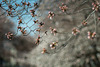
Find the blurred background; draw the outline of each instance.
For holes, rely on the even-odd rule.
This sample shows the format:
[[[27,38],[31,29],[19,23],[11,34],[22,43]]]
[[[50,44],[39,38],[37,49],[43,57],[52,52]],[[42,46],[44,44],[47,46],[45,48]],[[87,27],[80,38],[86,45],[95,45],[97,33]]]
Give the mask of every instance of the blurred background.
[[[100,25],[99,20],[96,20],[97,21],[98,25],[96,26],[95,26],[94,13],[87,21],[87,25],[88,26],[79,28],[80,32],[81,30],[80,34],[71,37],[72,33],[72,29],[75,27],[77,27],[91,14],[93,10],[92,9],[93,6],[92,3],[98,1],[100,4],[99,0],[38,0],[37,2],[39,5],[39,6],[36,11],[37,14],[39,14],[39,16],[33,19],[37,19],[42,22],[45,22],[45,24],[42,28],[41,34],[36,32],[36,34],[40,34],[38,35],[42,36],[46,30],[47,32],[48,30],[47,35],[43,36],[39,45],[36,45],[35,42],[37,36],[32,33],[26,36],[24,36],[20,33],[11,40],[7,39],[7,38],[5,35],[5,33],[12,32],[12,33],[16,33],[17,29],[17,26],[18,22],[16,22],[17,18],[7,17],[5,14],[1,15],[0,16],[0,67],[100,67],[100,34],[99,29],[100,31]],[[97,28],[96,40],[91,40],[87,38],[88,36],[87,32],[90,31],[94,32],[95,31],[95,27],[98,27]],[[51,42],[56,42],[54,41],[58,41],[58,46],[56,49],[52,50],[49,48]],[[66,4],[66,5],[68,8],[67,12],[62,12],[59,8],[62,4],[62,3]],[[56,28],[58,32],[55,36],[50,33],[50,27],[55,28]],[[48,17],[48,13],[49,11],[54,12],[55,15],[53,19],[51,21]],[[95,15],[96,19],[99,17],[100,17],[100,12],[98,8],[98,12],[95,13]],[[41,53],[44,47],[45,48],[46,48],[48,52],[48,53],[43,54]],[[0,14],[4,13],[3,12],[2,8],[1,10],[0,8]],[[30,21],[29,26],[31,25],[32,21]],[[29,20],[28,16],[24,16]],[[30,1],[32,0],[28,0]],[[33,1],[35,2],[37,1]]]

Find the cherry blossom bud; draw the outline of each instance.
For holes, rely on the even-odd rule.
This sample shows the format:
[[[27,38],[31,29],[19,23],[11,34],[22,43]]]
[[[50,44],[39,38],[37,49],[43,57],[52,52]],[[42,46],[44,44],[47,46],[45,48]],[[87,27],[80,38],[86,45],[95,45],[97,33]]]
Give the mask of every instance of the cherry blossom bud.
[[[80,32],[78,29],[74,28],[72,30],[72,34],[76,35],[76,34]]]
[[[45,51],[47,51],[44,47],[41,53],[43,54],[47,52]]]
[[[51,50],[52,49],[55,49],[56,47],[57,45],[58,47],[58,42],[52,42],[50,45]]]
[[[5,34],[10,41],[13,37],[14,36],[13,33],[9,32]]]
[[[92,32],[88,31],[88,39],[89,39],[93,40],[96,36],[96,32]]]
[[[65,6],[63,2],[62,4],[63,5],[59,7],[64,13],[68,8],[66,5]]]
[[[50,18],[52,20],[54,16],[54,13],[50,11],[49,13],[48,11],[48,18]]]

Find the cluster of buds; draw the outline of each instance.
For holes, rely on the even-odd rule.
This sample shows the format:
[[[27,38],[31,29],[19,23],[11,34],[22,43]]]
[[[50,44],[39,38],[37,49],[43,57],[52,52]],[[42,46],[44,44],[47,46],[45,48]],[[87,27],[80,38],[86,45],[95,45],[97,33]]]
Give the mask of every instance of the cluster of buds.
[[[87,25],[87,22],[82,22],[82,25],[85,25],[83,26]]]
[[[39,7],[38,3],[34,3],[35,10],[37,7]]]
[[[31,5],[28,1],[27,6],[31,6]]]
[[[30,10],[32,17],[38,16],[34,14],[36,13],[35,12],[32,8],[32,10]]]
[[[22,5],[26,6],[24,5],[30,6],[32,5],[28,2],[29,3],[24,2],[20,2],[22,3]],[[20,5],[15,3],[16,6],[20,6]]]
[[[21,24],[22,22],[22,20],[20,19],[18,24]]]
[[[38,24],[38,20],[34,20],[35,25],[37,22]]]
[[[9,32],[5,34],[10,41],[13,37],[14,36],[13,33]]]
[[[22,34],[26,34],[26,32],[25,28],[24,28],[20,30]]]
[[[55,28],[50,27],[51,33],[55,35],[56,35],[57,31]]]
[[[98,11],[99,6],[99,2],[97,0],[96,2],[91,4],[93,5],[92,9]]]
[[[39,27],[41,27],[45,25],[43,24],[45,23],[41,22],[39,23]]]
[[[49,13],[48,11],[48,18],[52,19],[54,17],[54,13],[50,11]]]
[[[72,30],[72,34],[76,35],[79,31],[80,32],[78,29],[74,28]]]
[[[47,52],[47,51],[44,47],[41,53],[43,54]]]
[[[41,29],[37,29],[36,32],[37,30],[40,34]]]
[[[36,40],[35,44],[39,45],[40,41],[40,36],[38,36],[38,38]]]
[[[26,34],[26,32],[25,28],[23,28],[20,26],[16,27],[21,31],[22,34]]]
[[[25,2],[21,2],[23,6],[24,4],[24,6],[28,4]]]
[[[10,5],[7,7],[11,10],[14,8],[12,7],[14,6]]]
[[[7,11],[7,16],[13,15],[12,14],[12,12],[7,10],[6,13]]]
[[[21,26],[20,26],[17,27],[21,32],[22,28]]]
[[[88,39],[89,39],[93,40],[96,36],[96,32],[92,32],[88,31]]]
[[[56,49],[56,46],[58,46],[58,42],[52,42],[50,45],[51,50],[52,49]]]
[[[15,4],[17,7],[20,6],[19,4],[15,3]]]
[[[69,8],[63,3],[62,2],[62,6],[58,7],[64,12],[67,12],[65,11]]]

